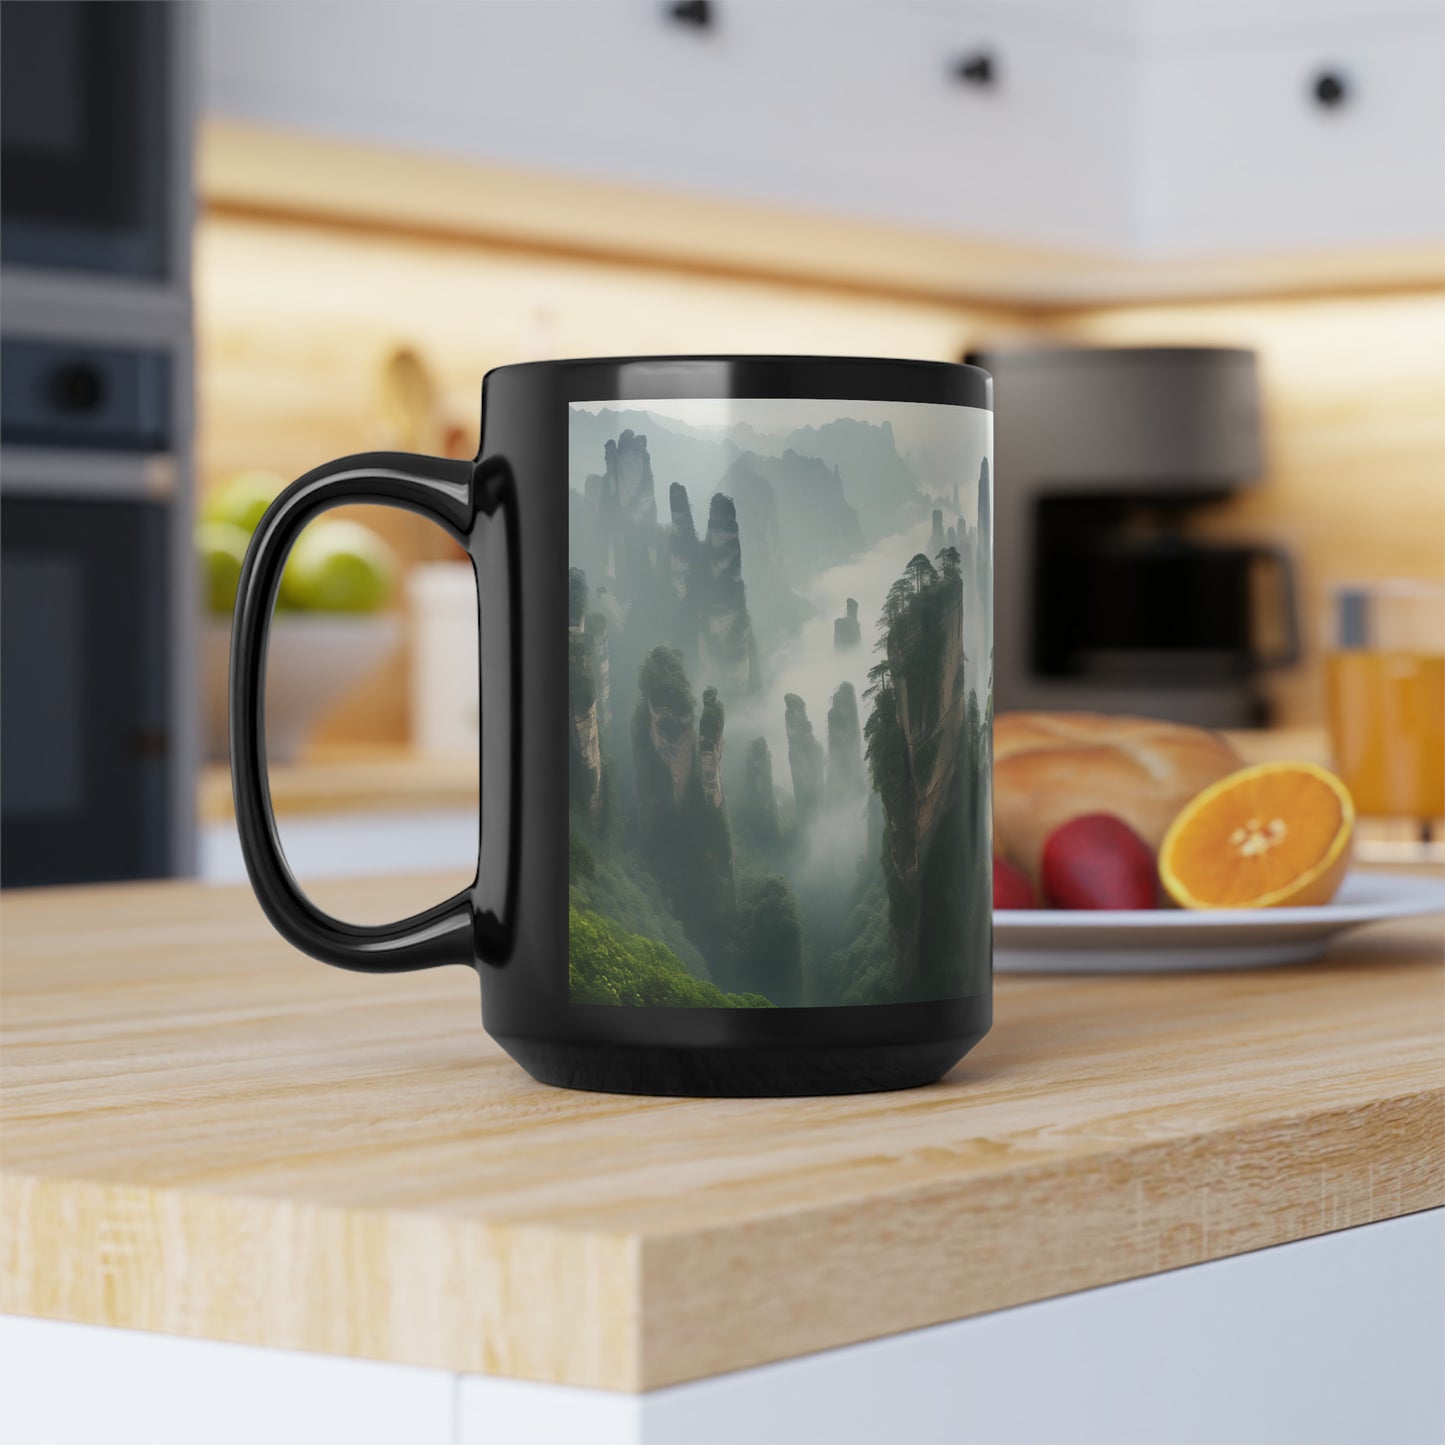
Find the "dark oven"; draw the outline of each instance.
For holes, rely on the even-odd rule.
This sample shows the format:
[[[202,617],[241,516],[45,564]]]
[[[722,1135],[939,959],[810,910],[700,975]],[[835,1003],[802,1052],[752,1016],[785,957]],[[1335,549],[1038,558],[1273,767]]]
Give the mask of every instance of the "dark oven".
[[[4,464],[0,480],[0,879],[6,886],[162,876],[172,871],[172,783],[169,766],[171,529],[168,359],[159,353],[41,341],[6,341],[0,351]]]
[[[169,48],[175,36],[160,0],[93,3],[89,0],[4,0],[0,9],[0,258],[6,266],[72,269],[144,277],[162,277],[173,260],[168,254],[168,167],[172,160]]]

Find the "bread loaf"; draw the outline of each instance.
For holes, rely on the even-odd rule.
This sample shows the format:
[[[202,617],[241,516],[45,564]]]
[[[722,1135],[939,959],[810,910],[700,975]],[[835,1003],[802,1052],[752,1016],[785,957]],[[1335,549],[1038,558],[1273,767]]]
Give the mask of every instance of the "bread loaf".
[[[1030,874],[1037,884],[1043,843],[1057,825],[1089,813],[1110,813],[1124,820],[1156,853],[1168,827],[1182,807],[1203,788],[1242,766],[1242,761],[1225,739],[1207,730],[1144,718],[1082,713],[1002,713],[995,720],[994,759],[995,850]]]

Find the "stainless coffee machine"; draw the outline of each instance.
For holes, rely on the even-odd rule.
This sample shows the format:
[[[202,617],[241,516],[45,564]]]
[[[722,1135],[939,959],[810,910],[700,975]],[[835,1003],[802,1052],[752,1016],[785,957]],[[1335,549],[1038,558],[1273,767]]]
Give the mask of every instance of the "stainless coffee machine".
[[[1268,720],[1257,682],[1260,670],[1292,663],[1299,653],[1290,558],[1276,547],[1200,541],[1194,523],[1229,495],[1254,485],[1263,467],[1255,355],[1250,351],[1208,348],[1012,349],[967,356],[995,379],[995,699],[997,708],[1129,712],[1217,727],[1253,726]]]

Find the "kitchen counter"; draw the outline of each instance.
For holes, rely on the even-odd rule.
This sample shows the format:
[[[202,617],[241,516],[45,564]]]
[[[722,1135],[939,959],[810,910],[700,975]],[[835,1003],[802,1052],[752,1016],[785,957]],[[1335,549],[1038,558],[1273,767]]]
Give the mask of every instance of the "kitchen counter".
[[[378,978],[338,972],[300,958],[271,931],[247,890],[178,883],[7,894],[3,906],[3,1312],[625,1391],[647,1390],[1192,1265],[1437,1206],[1445,1200],[1445,1019],[1439,919],[1355,933],[1323,965],[1191,977],[999,978],[994,1031],[941,1085],[902,1094],[807,1100],[699,1101],[575,1094],[535,1085],[480,1030],[476,981],[463,969]],[[399,916],[440,896],[436,879],[320,883],[317,901],[343,916]]]

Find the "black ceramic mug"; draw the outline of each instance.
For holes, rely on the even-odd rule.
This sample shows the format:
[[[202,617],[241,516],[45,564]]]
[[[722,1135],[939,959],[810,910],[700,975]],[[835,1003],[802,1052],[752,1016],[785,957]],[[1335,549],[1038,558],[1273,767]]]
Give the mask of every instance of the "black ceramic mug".
[[[455,962],[480,972],[484,1026],[536,1079],[565,1086],[637,1093],[744,1095],[836,1093],[907,1087],[936,1080],[985,1034],[991,1022],[991,398],[988,374],[964,365],[838,358],[704,357],[562,361],[503,367],[484,378],[480,454],[474,462],[375,452],[324,464],[286,489],[258,526],[239,586],[231,663],[232,763],[238,825],[251,881],[270,920],[296,947],[343,968],[382,973]],[[468,550],[477,572],[480,609],[480,864],[472,887],[423,914],[386,926],[351,925],[323,914],[298,888],[279,849],[265,772],[263,684],[269,621],[287,552],[302,527],[327,507],[362,502],[402,506],[435,520]]]

